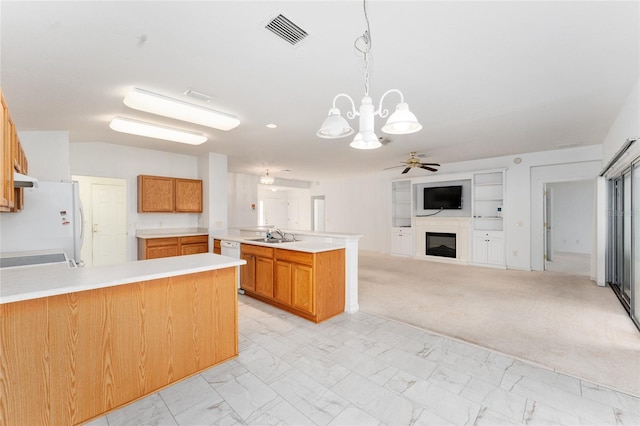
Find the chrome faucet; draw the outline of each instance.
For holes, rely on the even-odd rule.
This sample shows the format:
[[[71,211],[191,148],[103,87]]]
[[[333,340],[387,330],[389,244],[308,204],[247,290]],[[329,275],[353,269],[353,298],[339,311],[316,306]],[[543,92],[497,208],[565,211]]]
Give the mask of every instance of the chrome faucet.
[[[275,227],[273,233],[277,233],[279,234],[281,239],[285,239],[285,236],[283,232],[277,227]]]

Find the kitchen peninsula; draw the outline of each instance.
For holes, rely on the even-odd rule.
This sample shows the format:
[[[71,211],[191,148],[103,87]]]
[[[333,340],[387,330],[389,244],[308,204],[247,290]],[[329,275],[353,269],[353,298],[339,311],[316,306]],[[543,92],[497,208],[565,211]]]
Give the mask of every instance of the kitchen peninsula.
[[[0,290],[0,424],[79,424],[238,355],[237,299],[236,280],[241,260],[205,253],[92,268],[70,268],[64,264],[9,268],[0,271],[2,283]]]
[[[358,234],[337,233],[293,230],[281,230],[292,241],[280,243],[261,241],[270,232],[276,228],[262,226],[231,229],[227,235],[214,236],[211,246],[215,248],[222,241],[237,243],[244,248],[244,252],[251,251],[248,255],[256,258],[255,274],[256,288],[248,289],[248,294],[269,303],[317,322],[336,314],[327,304],[333,304],[338,298],[343,306],[339,312],[353,313],[358,311],[358,241],[362,236]],[[299,271],[302,283],[297,290],[307,289],[316,293],[309,299],[306,295],[296,299],[296,275]],[[331,283],[341,281],[340,287],[343,294],[339,295],[335,293],[337,288]],[[245,273],[250,272],[248,263],[243,269]],[[262,278],[265,285],[261,288],[259,282]],[[319,304],[314,307],[315,299]],[[254,245],[258,249],[249,249]],[[309,316],[310,311],[316,312]],[[315,265],[321,266],[316,270]],[[322,284],[316,288],[315,284]],[[334,292],[330,296],[327,292]]]

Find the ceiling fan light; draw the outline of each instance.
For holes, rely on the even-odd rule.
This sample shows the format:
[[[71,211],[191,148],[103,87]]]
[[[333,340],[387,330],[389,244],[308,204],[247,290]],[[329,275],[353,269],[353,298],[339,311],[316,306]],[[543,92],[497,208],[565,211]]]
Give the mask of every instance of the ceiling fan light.
[[[414,133],[422,129],[422,125],[417,120],[416,116],[410,111],[407,103],[402,102],[397,105],[395,110],[391,115],[384,126],[380,129],[384,132],[390,134],[407,134]]]
[[[374,132],[368,131],[363,132],[359,132],[351,143],[350,145],[352,148],[365,150],[372,149],[376,149],[382,146],[380,142]]]
[[[207,140],[206,136],[177,129],[157,125],[150,123],[118,117],[115,117],[110,124],[110,129],[120,132],[158,139],[166,140],[194,145],[199,145],[203,143]]]
[[[341,114],[339,108],[331,108],[327,117],[323,122],[321,127],[316,134],[322,138],[334,139],[348,136],[354,133],[354,130],[350,126],[346,120]]]

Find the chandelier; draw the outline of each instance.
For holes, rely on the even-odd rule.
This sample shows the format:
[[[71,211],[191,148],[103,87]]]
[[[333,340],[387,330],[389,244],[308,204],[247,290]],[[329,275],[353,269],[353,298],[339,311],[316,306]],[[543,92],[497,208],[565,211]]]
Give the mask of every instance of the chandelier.
[[[409,109],[408,104],[404,102],[403,93],[396,89],[390,89],[382,95],[377,109],[375,109],[372,99],[369,95],[369,56],[372,44],[369,20],[367,13],[366,0],[363,0],[364,13],[367,29],[364,34],[356,39],[354,45],[357,50],[363,54],[365,67],[364,82],[365,94],[361,101],[360,108],[356,110],[355,102],[348,94],[340,93],[334,97],[332,107],[322,125],[316,134],[322,138],[334,139],[348,136],[354,133],[354,129],[349,124],[336,106],[336,101],[342,97],[347,98],[351,104],[351,110],[346,115],[350,120],[359,115],[359,131],[349,146],[359,149],[374,149],[383,146],[374,132],[374,119],[377,114],[382,118],[389,117],[386,123],[381,129],[384,133],[393,134],[407,134],[414,133],[422,129],[422,125],[418,122],[416,117]],[[400,97],[400,101],[397,105],[394,112],[389,116],[389,110],[381,108],[383,101],[389,93],[397,93]]]
[[[266,185],[270,185],[274,184],[274,177],[270,176],[269,173],[269,169],[267,169],[266,172],[266,174],[260,178],[260,183]]]

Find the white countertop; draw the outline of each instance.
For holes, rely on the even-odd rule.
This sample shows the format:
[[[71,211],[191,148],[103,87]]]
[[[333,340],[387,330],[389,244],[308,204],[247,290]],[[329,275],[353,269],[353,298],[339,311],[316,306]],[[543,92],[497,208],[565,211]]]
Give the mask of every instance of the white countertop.
[[[244,265],[245,261],[211,253],[198,254],[130,262],[122,264],[80,268],[70,268],[65,264],[42,265],[8,268],[0,270],[0,304],[8,303],[101,288],[143,281]]]
[[[206,228],[159,228],[157,229],[140,229],[136,230],[136,237],[142,239],[173,237],[193,236],[204,235],[210,234]]]
[[[305,240],[281,243],[269,243],[257,241],[250,241],[260,237],[256,236],[224,235],[220,236],[215,236],[212,238],[226,241],[230,241],[275,248],[298,251],[302,252],[315,253],[323,252],[345,248],[345,244],[340,241],[333,242],[328,242],[313,240]]]

